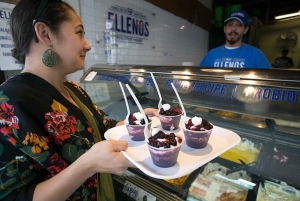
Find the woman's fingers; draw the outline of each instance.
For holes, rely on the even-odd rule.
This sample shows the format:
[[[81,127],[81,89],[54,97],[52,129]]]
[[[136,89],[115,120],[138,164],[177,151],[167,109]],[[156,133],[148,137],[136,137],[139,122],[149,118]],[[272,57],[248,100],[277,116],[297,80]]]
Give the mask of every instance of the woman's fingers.
[[[158,114],[158,109],[154,108],[145,108],[144,110],[145,114],[151,117],[153,116],[157,116]]]
[[[134,167],[134,166],[131,162],[126,159],[121,151],[125,151],[128,147],[128,143],[124,141],[105,140],[107,141],[102,141],[95,144],[93,146],[85,155],[86,155],[89,164],[91,164],[93,169],[94,173],[99,172],[106,173],[121,174],[129,167]]]

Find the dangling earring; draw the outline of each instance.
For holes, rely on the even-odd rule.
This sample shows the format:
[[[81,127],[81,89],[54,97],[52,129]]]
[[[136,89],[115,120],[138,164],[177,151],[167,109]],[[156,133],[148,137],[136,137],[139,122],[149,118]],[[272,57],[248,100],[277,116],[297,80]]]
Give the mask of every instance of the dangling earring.
[[[52,46],[49,46],[49,49],[46,50],[43,55],[42,60],[45,65],[49,67],[53,67],[53,66],[57,65],[58,61],[57,62],[57,57],[54,51],[52,51],[50,47]]]

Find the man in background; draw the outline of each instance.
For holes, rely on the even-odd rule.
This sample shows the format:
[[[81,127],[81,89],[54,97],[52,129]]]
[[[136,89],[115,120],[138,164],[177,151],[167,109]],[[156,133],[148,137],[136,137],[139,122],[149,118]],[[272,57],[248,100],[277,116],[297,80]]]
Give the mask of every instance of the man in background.
[[[292,58],[288,57],[287,55],[289,52],[289,50],[285,49],[286,50],[282,50],[282,56],[275,59],[275,63],[273,65],[274,68],[292,68],[294,66]]]
[[[209,51],[207,55],[203,59],[198,66],[205,67],[212,67],[235,68],[270,68],[271,66],[270,64],[262,52],[262,51],[255,47],[249,45],[242,42],[243,35],[246,34],[249,29],[249,19],[248,14],[244,11],[234,11],[228,15],[224,22],[225,23],[224,27],[225,39],[226,37],[225,45],[220,46]]]

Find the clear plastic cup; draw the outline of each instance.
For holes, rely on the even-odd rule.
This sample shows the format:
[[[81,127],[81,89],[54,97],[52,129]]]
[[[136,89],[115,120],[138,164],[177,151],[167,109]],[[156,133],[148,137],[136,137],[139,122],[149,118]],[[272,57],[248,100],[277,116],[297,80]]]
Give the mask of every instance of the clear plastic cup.
[[[110,44],[112,45],[117,43],[117,32],[112,30],[106,30],[102,33],[104,33],[103,37],[104,39],[104,44]]]
[[[113,22],[115,21],[111,20],[106,20],[105,24],[106,30],[110,30],[113,29]]]
[[[178,144],[178,146],[169,148],[157,148],[152,146],[147,143],[150,154],[153,162],[156,166],[165,168],[173,166],[176,164],[181,147],[182,143]]]
[[[174,116],[167,116],[158,114],[160,115],[158,116],[161,124],[162,129],[169,131],[175,130],[179,128],[179,123],[181,119],[182,114]]]
[[[213,128],[212,129],[203,131],[197,131],[187,130],[189,129],[184,130],[184,132],[186,143],[188,146],[196,149],[201,149],[206,147],[207,145],[212,132]]]
[[[103,46],[105,46],[105,53],[106,63],[110,65],[118,64],[117,63],[118,49],[118,45],[116,44],[108,44]]]
[[[126,124],[126,127],[131,140],[134,141],[144,141],[145,139],[144,131],[145,125],[134,125]],[[149,130],[151,126],[151,122],[149,122],[148,127]]]

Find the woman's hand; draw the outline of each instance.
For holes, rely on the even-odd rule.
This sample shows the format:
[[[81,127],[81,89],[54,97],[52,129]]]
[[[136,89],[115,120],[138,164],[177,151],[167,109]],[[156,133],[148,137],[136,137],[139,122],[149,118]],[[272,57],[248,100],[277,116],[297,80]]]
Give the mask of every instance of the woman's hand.
[[[149,116],[149,117],[158,116],[158,111],[159,113],[158,109],[154,108],[145,108],[144,110],[145,114]]]
[[[121,151],[125,151],[128,147],[128,146],[127,142],[123,141],[106,140],[97,143],[92,146],[90,150],[85,153],[82,157],[83,157],[87,158],[85,160],[91,171],[91,175],[92,175],[98,172],[103,173],[122,174],[129,167],[135,167],[129,160],[125,158]]]
[[[125,158],[121,151],[127,150],[128,145],[126,141],[120,141],[106,140],[95,144],[86,152],[82,155],[73,163],[65,169],[55,176],[40,183],[36,186],[33,197],[32,201],[41,201],[66,200],[76,189],[90,177],[96,173],[106,173],[121,174],[129,167],[135,167],[130,161]]]

